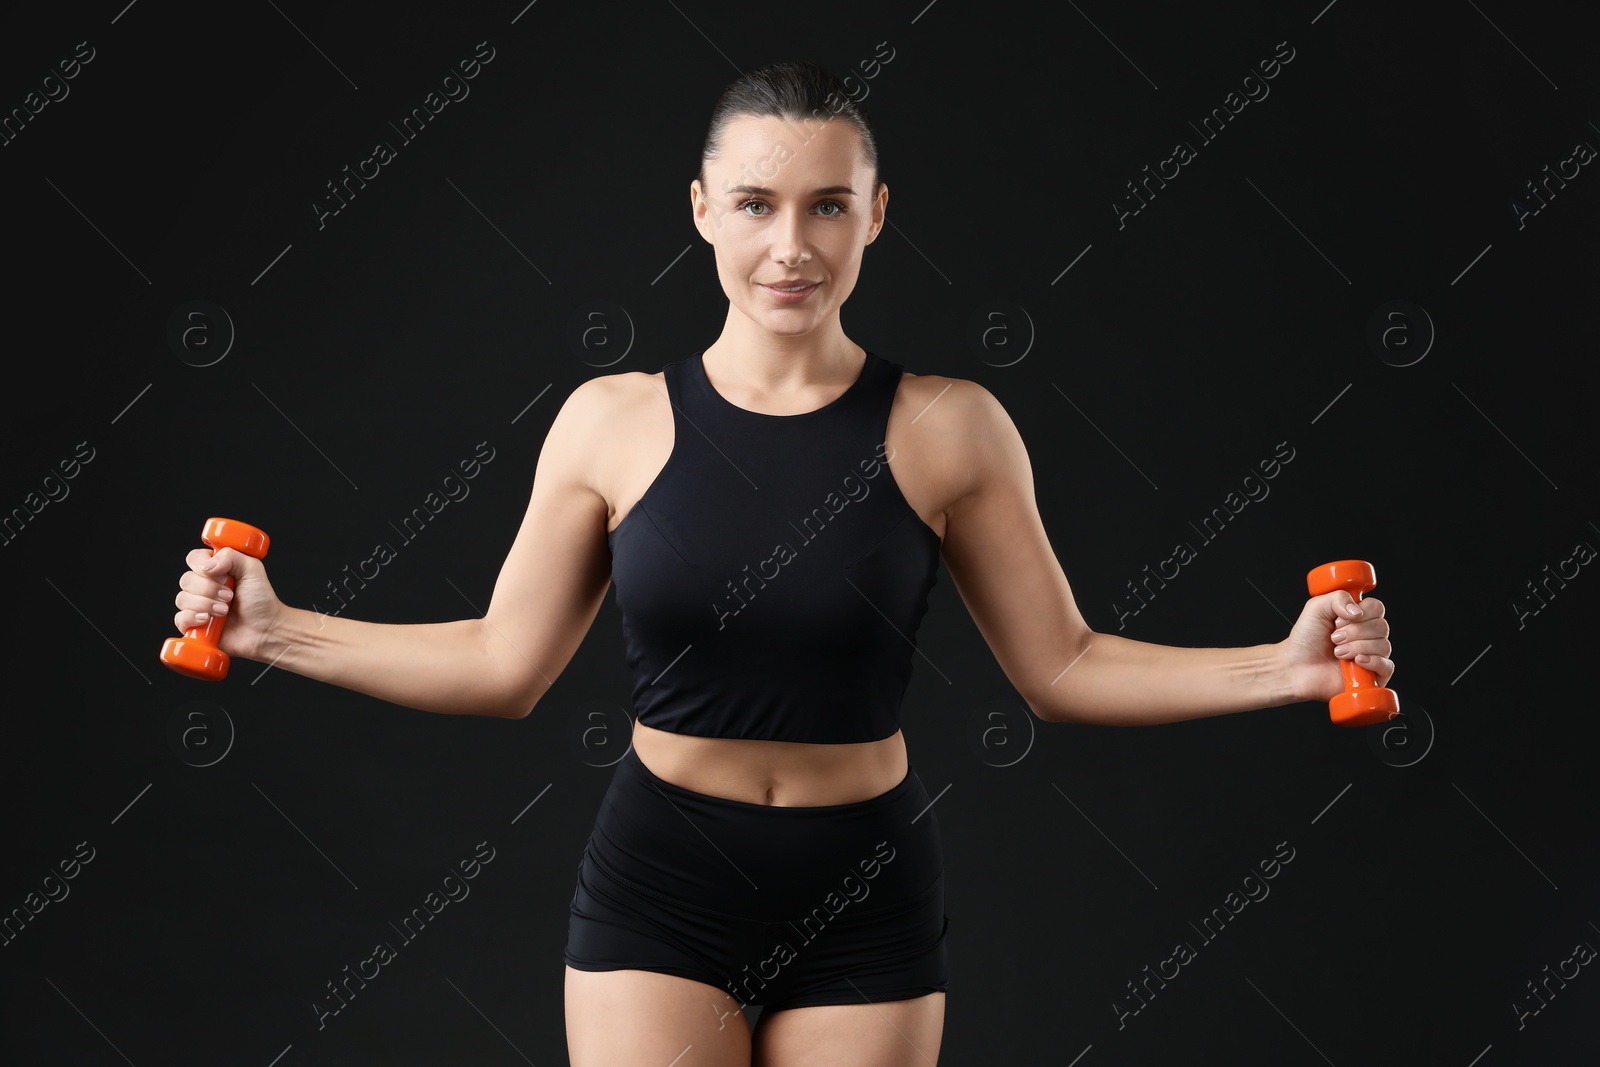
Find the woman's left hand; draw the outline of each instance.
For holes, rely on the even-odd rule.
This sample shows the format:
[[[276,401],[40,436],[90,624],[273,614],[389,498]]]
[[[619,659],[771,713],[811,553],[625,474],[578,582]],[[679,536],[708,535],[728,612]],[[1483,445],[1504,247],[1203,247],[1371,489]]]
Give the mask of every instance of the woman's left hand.
[[[1310,598],[1281,646],[1291,686],[1301,700],[1330,700],[1345,690],[1340,660],[1353,659],[1357,665],[1373,672],[1378,687],[1385,687],[1395,670],[1384,603],[1370,596],[1358,601],[1347,591],[1338,590]]]

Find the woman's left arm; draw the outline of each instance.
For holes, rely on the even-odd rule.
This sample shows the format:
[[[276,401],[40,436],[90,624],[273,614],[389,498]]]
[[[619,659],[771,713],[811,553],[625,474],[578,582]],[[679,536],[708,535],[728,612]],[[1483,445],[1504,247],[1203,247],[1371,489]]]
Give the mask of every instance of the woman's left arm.
[[[1162,645],[1092,631],[1081,616],[1063,571],[1049,543],[1037,507],[1030,461],[1016,426],[995,397],[977,383],[951,378],[947,394],[917,417],[928,434],[962,446],[959,464],[942,463],[961,483],[950,490],[942,555],[960,596],[1008,679],[1039,718],[1049,721],[1128,726],[1158,724],[1330,698],[1344,690],[1338,660],[1351,655],[1384,686],[1395,670],[1384,606],[1377,598],[1356,599],[1342,590],[1309,598],[1283,641],[1243,647],[1193,648]]]

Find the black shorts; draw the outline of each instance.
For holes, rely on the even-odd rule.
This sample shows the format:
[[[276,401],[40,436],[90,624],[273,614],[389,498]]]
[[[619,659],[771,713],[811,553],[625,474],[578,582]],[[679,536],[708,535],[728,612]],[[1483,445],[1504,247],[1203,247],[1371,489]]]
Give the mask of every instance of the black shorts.
[[[945,887],[941,832],[927,792],[913,770],[889,792],[857,803],[796,807],[755,804],[708,795],[669,783],[651,772],[630,748],[618,764],[583,854],[570,907],[565,963],[580,970],[641,969],[695,979],[768,1011],[804,1006],[901,1000],[947,990]]]

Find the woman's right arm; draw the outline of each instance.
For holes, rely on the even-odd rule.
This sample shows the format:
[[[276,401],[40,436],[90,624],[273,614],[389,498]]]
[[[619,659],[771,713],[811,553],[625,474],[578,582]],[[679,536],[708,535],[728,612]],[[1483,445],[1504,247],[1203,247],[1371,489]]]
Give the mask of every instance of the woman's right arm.
[[[601,453],[609,420],[607,407],[616,395],[615,377],[591,379],[574,390],[555,417],[537,460],[530,504],[499,575],[486,616],[425,625],[371,623],[283,605],[273,593],[262,562],[230,549],[190,551],[176,600],[175,625],[181,632],[200,624],[217,605],[228,622],[221,639],[222,651],[422,711],[521,718],[526,715],[563,670],[592,623],[610,583],[610,559],[606,536],[609,505],[593,483],[595,457]],[[221,578],[233,576],[232,599],[222,593]]]

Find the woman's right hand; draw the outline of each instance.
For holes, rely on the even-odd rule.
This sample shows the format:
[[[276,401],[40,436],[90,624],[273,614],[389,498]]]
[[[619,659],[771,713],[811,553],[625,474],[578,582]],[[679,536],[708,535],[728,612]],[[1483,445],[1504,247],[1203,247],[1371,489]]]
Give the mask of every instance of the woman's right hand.
[[[181,633],[205,625],[214,616],[227,620],[218,647],[232,658],[259,659],[258,652],[284,608],[267,578],[263,561],[225,547],[214,554],[207,548],[195,548],[184,557],[189,569],[180,575],[174,624]],[[223,579],[232,576],[233,589],[223,585]]]

